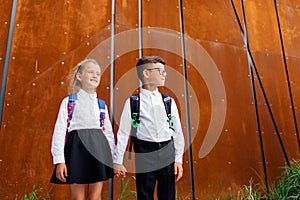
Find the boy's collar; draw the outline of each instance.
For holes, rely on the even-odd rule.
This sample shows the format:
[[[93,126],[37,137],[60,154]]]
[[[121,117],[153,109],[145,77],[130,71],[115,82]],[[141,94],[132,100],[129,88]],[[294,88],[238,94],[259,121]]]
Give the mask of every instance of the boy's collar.
[[[140,93],[147,95],[153,94],[156,95],[160,95],[160,93],[157,87],[154,91],[152,91],[142,88],[140,88]]]

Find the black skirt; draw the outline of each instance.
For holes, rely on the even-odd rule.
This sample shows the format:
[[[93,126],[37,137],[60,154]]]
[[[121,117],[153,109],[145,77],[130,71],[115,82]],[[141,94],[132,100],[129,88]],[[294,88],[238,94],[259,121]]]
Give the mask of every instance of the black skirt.
[[[71,131],[68,135],[67,141],[64,148],[65,160],[68,172],[67,182],[63,182],[56,178],[56,166],[53,172],[50,182],[58,184],[73,184],[71,183],[84,184],[94,183],[106,180],[114,177],[113,167],[112,156],[110,147],[106,137],[100,129],[85,129],[83,130],[79,130]]]

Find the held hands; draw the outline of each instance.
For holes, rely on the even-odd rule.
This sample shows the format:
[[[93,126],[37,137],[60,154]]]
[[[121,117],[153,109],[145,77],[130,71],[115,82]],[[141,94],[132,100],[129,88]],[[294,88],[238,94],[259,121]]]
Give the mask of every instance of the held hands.
[[[175,180],[176,182],[180,180],[182,178],[183,174],[183,168],[181,163],[175,162],[174,164],[174,168]]]
[[[124,178],[126,175],[127,171],[124,165],[120,164],[114,164],[114,171],[115,177],[123,176]]]
[[[60,181],[65,182],[66,182],[66,178],[68,175],[67,171],[67,167],[66,167],[65,163],[60,163],[58,164],[57,165],[56,172],[56,176]]]
[[[125,177],[127,172],[126,167],[125,169],[124,165],[120,164],[114,164],[114,171],[115,177],[117,177],[121,176]],[[176,182],[180,180],[182,178],[183,174],[183,168],[181,163],[179,163],[175,162],[174,167],[175,180]]]

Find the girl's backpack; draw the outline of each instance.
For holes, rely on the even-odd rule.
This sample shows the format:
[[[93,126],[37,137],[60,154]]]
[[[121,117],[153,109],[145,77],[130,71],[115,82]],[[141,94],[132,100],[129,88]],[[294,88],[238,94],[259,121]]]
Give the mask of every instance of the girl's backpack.
[[[76,93],[74,94],[69,94],[68,97],[68,102],[67,107],[68,111],[67,126],[67,130],[70,124],[70,120],[71,121],[75,105],[75,103],[77,99],[77,95]],[[100,126],[102,130],[105,130],[104,124],[105,116],[105,101],[101,99],[98,98],[98,104],[100,112]],[[65,131],[68,132],[68,130]],[[67,136],[67,134],[65,135]],[[67,139],[67,137],[65,138]]]

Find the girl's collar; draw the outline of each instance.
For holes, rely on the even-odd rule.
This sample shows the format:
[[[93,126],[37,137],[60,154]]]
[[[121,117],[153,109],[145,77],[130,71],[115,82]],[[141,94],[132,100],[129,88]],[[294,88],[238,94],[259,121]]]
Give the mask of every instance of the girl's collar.
[[[96,92],[92,93],[88,93],[84,90],[82,89],[80,89],[78,93],[78,95],[83,96],[96,97],[97,97],[97,93]]]

